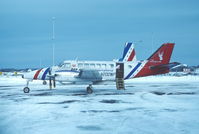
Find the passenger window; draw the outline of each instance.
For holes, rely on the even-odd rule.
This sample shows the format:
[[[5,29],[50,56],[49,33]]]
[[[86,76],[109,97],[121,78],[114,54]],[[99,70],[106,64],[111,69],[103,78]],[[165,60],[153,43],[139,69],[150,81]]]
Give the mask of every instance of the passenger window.
[[[101,68],[101,64],[96,64],[97,69],[98,68]]]
[[[102,64],[102,68],[106,69],[104,68],[106,68],[106,64]]]
[[[89,68],[89,64],[87,63],[85,64],[84,65],[85,68]]]
[[[109,67],[112,68],[115,66],[113,64],[109,64]]]
[[[78,63],[78,68],[83,68],[83,64],[82,63]]]
[[[92,68],[95,68],[95,64],[90,64],[91,69]]]
[[[130,65],[127,66],[130,68],[132,68],[132,66]]]

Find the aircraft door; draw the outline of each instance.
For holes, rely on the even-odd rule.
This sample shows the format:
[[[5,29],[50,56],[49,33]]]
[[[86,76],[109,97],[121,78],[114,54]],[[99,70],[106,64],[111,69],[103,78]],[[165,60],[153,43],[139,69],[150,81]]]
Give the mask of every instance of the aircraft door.
[[[124,63],[118,63],[120,62],[116,63],[116,78],[122,78],[123,80],[124,76]]]
[[[124,63],[120,62],[117,62],[116,65],[116,87],[118,90],[125,89],[124,82]]]

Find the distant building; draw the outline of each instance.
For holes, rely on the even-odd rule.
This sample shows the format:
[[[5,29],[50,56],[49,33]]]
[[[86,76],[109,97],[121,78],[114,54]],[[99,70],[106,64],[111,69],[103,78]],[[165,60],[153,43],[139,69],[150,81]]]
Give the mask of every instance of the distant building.
[[[186,67],[188,68],[183,68],[183,72],[188,74],[192,72],[191,69],[192,68],[190,68]]]
[[[196,68],[195,71],[196,74],[199,74],[199,68]]]
[[[184,70],[187,70],[185,69],[189,67],[185,64],[179,64],[181,65],[177,65],[177,66],[170,69],[170,72],[184,72]]]
[[[171,72],[170,75],[182,76],[183,75],[199,75],[199,68],[198,68],[194,66],[187,66],[186,64],[183,64],[179,65],[171,69],[170,72]]]

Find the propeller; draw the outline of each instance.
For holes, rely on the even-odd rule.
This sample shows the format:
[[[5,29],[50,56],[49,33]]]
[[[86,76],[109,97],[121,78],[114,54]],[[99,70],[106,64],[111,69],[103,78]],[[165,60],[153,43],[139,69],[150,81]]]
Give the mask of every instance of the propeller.
[[[56,86],[55,75],[52,75],[52,69],[50,69],[49,72],[49,88],[52,89],[52,85],[55,89]]]

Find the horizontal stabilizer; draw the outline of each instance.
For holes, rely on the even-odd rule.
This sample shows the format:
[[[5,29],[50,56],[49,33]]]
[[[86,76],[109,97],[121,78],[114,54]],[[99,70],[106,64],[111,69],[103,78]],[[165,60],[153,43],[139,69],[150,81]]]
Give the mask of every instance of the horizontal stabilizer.
[[[160,69],[158,70],[170,69],[178,65],[180,65],[180,63],[176,62],[171,62],[173,63],[165,64],[164,64],[153,66],[150,67],[151,70]]]

